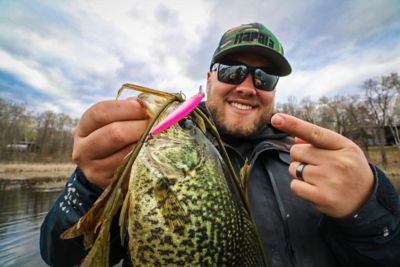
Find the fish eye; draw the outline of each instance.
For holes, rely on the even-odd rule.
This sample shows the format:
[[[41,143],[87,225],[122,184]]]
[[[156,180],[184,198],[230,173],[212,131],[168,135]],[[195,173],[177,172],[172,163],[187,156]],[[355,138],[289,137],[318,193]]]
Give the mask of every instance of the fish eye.
[[[194,122],[189,118],[186,118],[182,119],[179,123],[179,124],[183,129],[190,130],[194,128],[195,126]]]

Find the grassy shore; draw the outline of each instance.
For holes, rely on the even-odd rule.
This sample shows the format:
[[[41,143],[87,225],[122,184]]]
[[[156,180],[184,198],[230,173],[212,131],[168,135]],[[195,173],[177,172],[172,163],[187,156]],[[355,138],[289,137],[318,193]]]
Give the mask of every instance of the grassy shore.
[[[51,181],[51,179],[61,181],[66,181],[73,171],[76,165],[72,163],[4,163],[0,163],[0,182],[24,180],[35,180],[42,180],[41,184],[45,184],[45,181]],[[394,147],[386,147],[385,149],[389,164],[385,167],[383,166],[379,150],[377,147],[371,147],[368,152],[370,162],[377,165],[379,167],[386,173],[393,183],[400,194],[400,153],[398,149]]]
[[[400,193],[400,152],[397,147],[390,146],[392,147],[385,147],[385,150],[388,162],[387,166],[383,166],[381,157],[380,152],[378,147],[373,147],[369,148],[368,153],[370,162],[371,162],[376,165],[384,171],[391,180],[399,193]]]
[[[27,188],[35,190],[61,190],[64,186],[68,178],[75,168],[75,164],[71,163],[0,163],[0,190],[10,190],[18,188]]]
[[[42,178],[58,177],[63,176],[67,177],[71,174],[75,167],[75,164],[71,163],[0,163],[0,179],[11,179]]]

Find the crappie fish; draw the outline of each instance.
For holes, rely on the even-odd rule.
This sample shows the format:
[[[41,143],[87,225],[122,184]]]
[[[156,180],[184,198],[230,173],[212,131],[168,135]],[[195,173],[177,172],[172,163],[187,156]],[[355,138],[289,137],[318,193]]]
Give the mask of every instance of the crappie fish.
[[[266,260],[253,222],[243,200],[242,194],[226,166],[219,153],[192,119],[187,118],[158,134],[144,139],[141,148],[136,151],[131,164],[129,185],[124,201],[117,181],[124,179],[124,174],[120,171],[111,185],[114,189],[106,189],[103,194],[108,196],[100,197],[93,208],[95,212],[89,211],[77,224],[75,230],[72,228],[63,234],[67,238],[74,237],[79,233],[85,235],[86,244],[93,247],[83,263],[84,266],[108,266],[108,247],[109,229],[113,216],[108,215],[114,213],[122,205],[119,223],[121,228],[121,240],[128,240],[128,252],[133,266],[266,266]],[[142,93],[138,98],[147,108],[149,115],[154,118],[153,126],[177,108],[178,102],[174,101],[157,117],[167,100],[164,96]],[[95,218],[107,217],[99,224]],[[105,209],[96,208],[96,204]],[[92,218],[85,221],[85,216]],[[99,234],[95,233],[100,226]]]

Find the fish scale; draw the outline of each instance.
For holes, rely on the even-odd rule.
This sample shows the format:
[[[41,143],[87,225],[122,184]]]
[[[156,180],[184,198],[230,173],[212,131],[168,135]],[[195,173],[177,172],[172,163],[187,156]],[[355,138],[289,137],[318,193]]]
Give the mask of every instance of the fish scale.
[[[61,238],[68,239],[84,235],[84,245],[89,251],[80,266],[107,266],[109,261],[111,223],[120,210],[119,222],[121,233],[121,241],[128,241],[128,252],[133,266],[268,266],[254,222],[250,216],[247,201],[243,193],[244,188],[236,177],[215,127],[201,111],[197,109],[192,113],[197,125],[190,118],[154,135],[148,135],[154,126],[175,110],[182,100],[181,96],[130,84],[124,84],[118,92],[119,96],[125,87],[143,92],[137,99],[147,108],[149,115],[152,119],[147,130],[130,154],[127,162],[116,170],[112,181],[92,207],[74,226],[62,233]],[[205,121],[218,142],[224,159],[202,132],[206,130]],[[123,195],[122,188],[128,175],[130,179],[127,192]]]
[[[177,124],[148,140],[138,155],[137,159],[132,166],[129,188],[130,207],[135,207],[129,210],[128,227],[130,256],[133,266],[142,266],[146,265],[165,266],[262,266],[262,255],[257,243],[256,232],[247,212],[229,189],[222,166],[221,159],[209,141],[197,127],[186,129]],[[157,190],[166,191],[163,199],[157,199]]]

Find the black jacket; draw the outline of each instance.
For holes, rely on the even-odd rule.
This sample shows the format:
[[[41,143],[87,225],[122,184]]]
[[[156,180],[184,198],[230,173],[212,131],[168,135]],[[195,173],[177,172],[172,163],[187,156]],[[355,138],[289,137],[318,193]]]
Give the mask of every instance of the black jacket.
[[[291,177],[288,172],[288,166],[290,162],[289,150],[293,139],[269,126],[261,134],[242,140],[236,140],[228,136],[224,137],[227,150],[237,172],[244,163],[244,159],[248,158],[251,165],[249,176],[249,186],[248,190],[252,213],[256,222],[270,266],[328,266],[400,266],[400,207],[399,198],[387,177],[377,168],[371,165],[376,181],[374,191],[367,203],[360,209],[358,213],[350,218],[339,220],[327,217],[316,210],[310,203],[295,196],[290,189]],[[60,240],[60,234],[75,223],[92,205],[101,193],[100,189],[89,183],[78,167],[69,180],[65,188],[47,215],[41,227],[40,247],[42,257],[50,266],[71,266],[79,263],[86,253],[83,247],[82,238],[67,240]],[[112,227],[110,261],[113,265],[127,256],[120,244],[118,227],[116,223]]]
[[[393,186],[385,175],[376,166],[371,166],[375,177],[375,187],[373,193],[367,203],[352,217],[340,220],[327,217],[316,210],[312,204],[294,195],[290,189],[290,183],[292,179],[288,171],[290,160],[289,151],[292,141],[289,137],[268,125],[260,135],[250,138],[245,142],[229,137],[225,137],[227,151],[236,169],[243,165],[245,155],[250,163],[248,192],[252,210],[269,262],[271,266],[371,266],[400,266],[400,209],[399,198]]]

